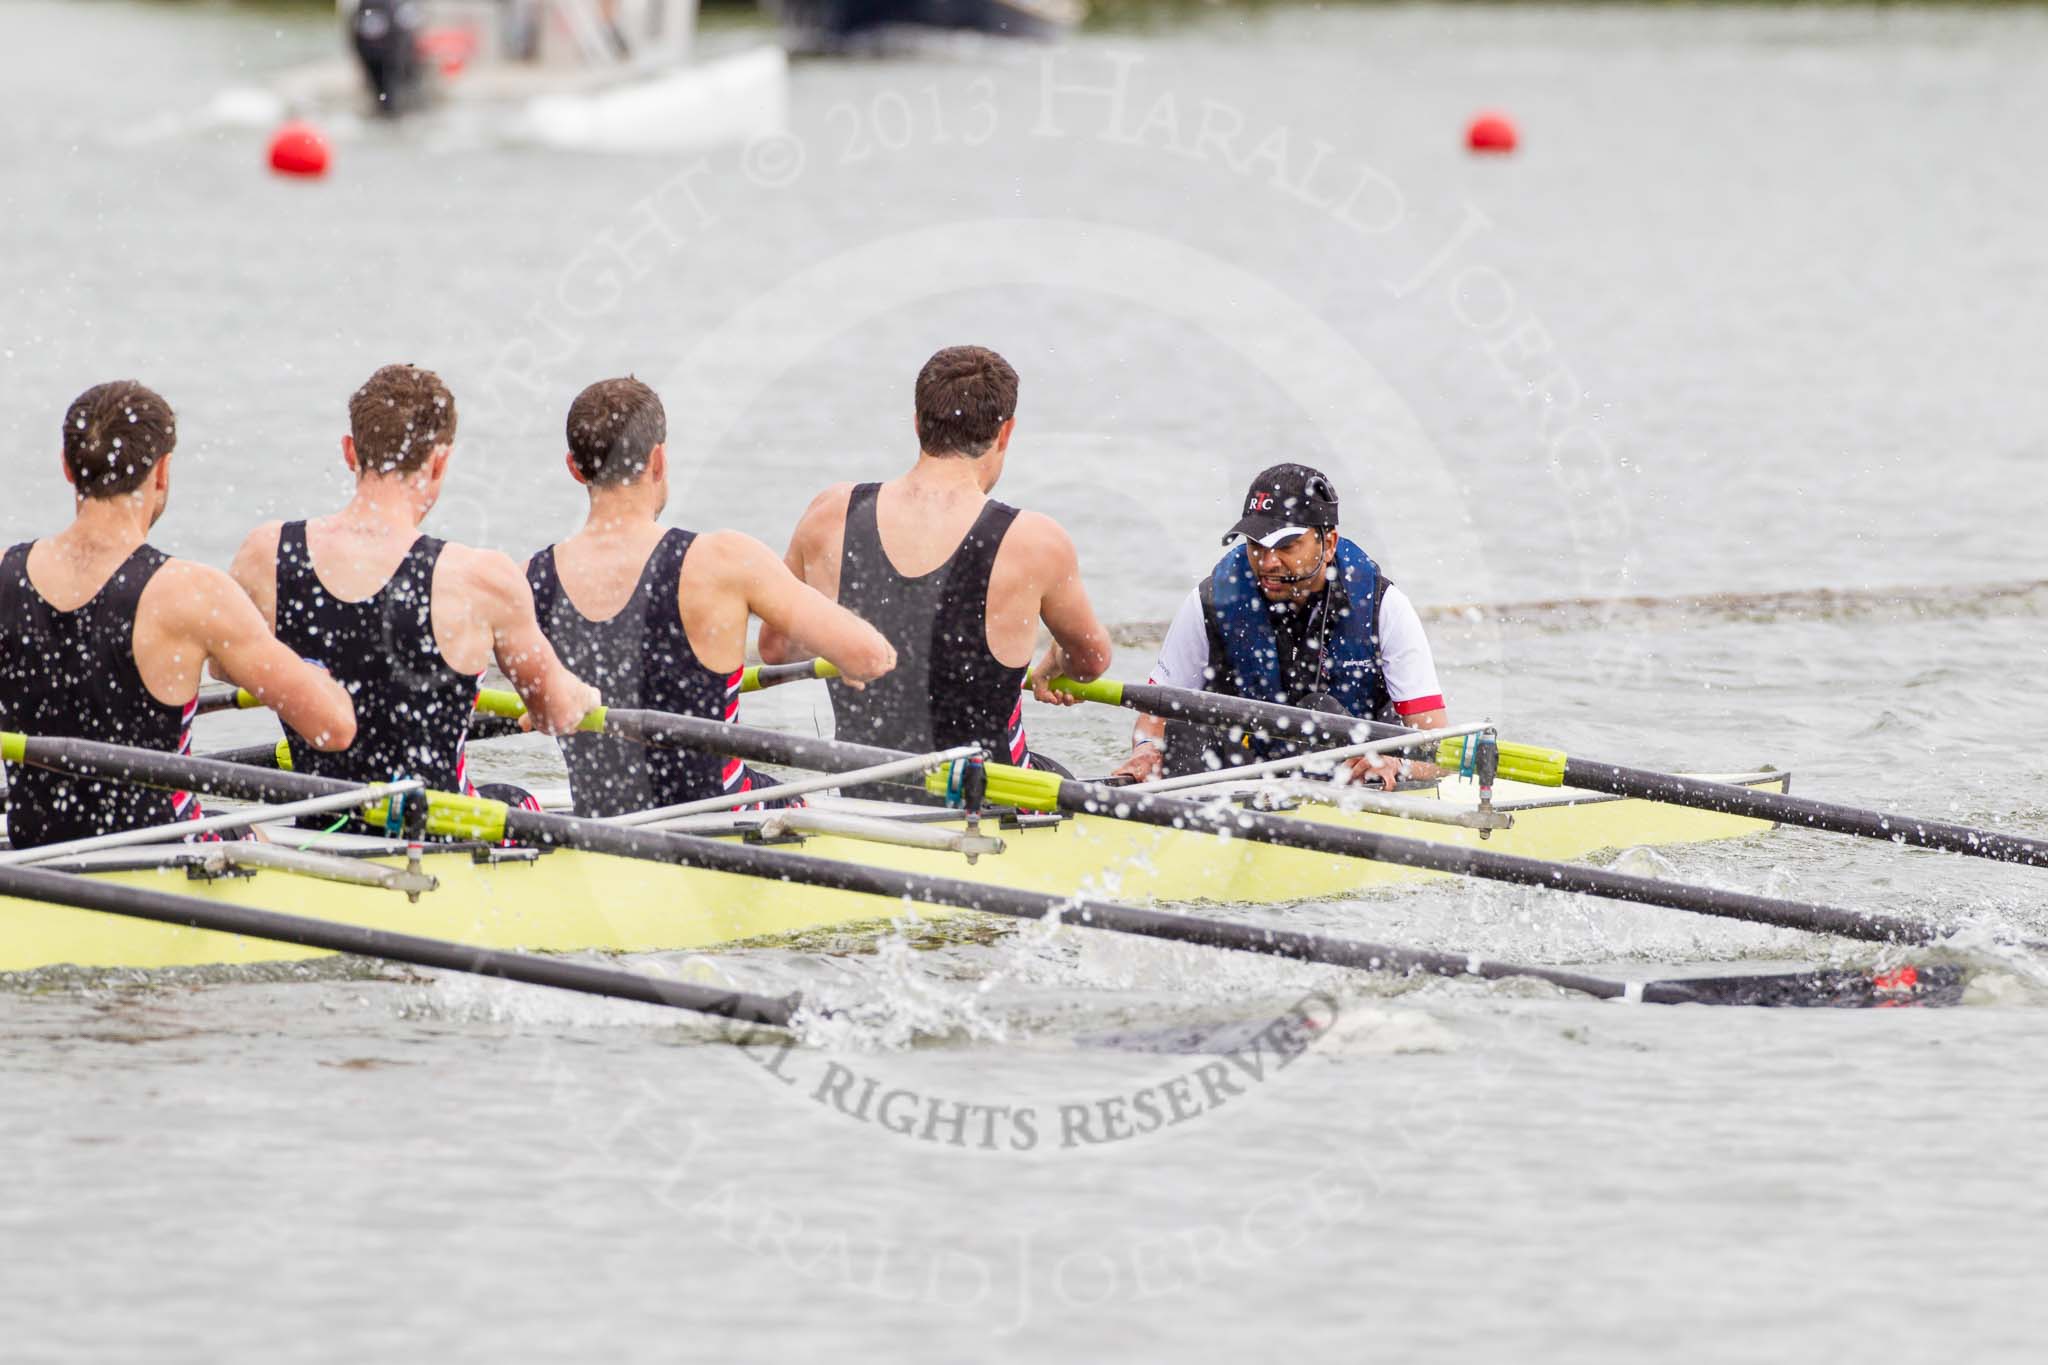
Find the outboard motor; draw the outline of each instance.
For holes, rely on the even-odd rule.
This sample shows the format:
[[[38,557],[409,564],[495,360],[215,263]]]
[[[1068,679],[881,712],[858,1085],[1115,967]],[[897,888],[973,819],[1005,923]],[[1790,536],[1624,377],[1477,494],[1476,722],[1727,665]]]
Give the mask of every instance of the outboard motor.
[[[381,117],[397,117],[422,101],[424,71],[417,48],[421,25],[420,7],[415,0],[358,0],[351,23],[353,45]]]

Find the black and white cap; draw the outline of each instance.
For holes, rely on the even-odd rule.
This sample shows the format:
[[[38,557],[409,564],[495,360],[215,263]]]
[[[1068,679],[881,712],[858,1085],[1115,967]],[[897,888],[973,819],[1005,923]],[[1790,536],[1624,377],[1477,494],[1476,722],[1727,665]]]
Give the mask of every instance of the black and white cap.
[[[1283,463],[1264,470],[1253,480],[1246,495],[1242,517],[1221,539],[1227,545],[1244,536],[1270,549],[1307,531],[1329,531],[1338,526],[1339,502],[1336,491],[1322,471],[1297,463]]]

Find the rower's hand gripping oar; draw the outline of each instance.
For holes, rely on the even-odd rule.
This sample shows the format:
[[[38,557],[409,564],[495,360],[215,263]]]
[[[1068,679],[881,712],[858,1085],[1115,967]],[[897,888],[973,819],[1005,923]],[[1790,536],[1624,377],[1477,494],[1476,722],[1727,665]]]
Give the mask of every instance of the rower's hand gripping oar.
[[[1564,786],[1952,852],[1999,861],[2048,867],[2048,841],[1984,829],[1802,798],[1779,792],[1571,757],[1560,750],[1503,742],[1499,744],[1499,776],[1533,785]],[[1279,704],[1149,684],[1131,684],[1100,680],[1086,684],[1063,678],[1052,681],[1053,688],[1082,699],[1206,725],[1237,727],[1251,733],[1323,747],[1416,732],[1405,727],[1332,715]],[[1436,762],[1448,768],[1463,762],[1465,741],[1451,738],[1440,745]]]

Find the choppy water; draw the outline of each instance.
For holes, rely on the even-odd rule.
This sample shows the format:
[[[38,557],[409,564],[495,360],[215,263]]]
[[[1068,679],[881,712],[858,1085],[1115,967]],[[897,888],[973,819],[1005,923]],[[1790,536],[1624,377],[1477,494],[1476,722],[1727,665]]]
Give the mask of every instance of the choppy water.
[[[504,145],[472,126],[396,133],[344,124],[320,186],[268,180],[260,130],[219,123],[216,98],[284,63],[325,54],[325,24],[288,13],[125,5],[11,5],[0,50],[0,521],[11,538],[63,515],[55,425],[82,386],[132,373],[161,388],[182,416],[162,545],[221,561],[255,521],[340,494],[345,395],[375,364],[430,363],[462,408],[455,486],[432,528],[523,552],[573,524],[576,499],[558,472],[561,413],[588,378],[629,369],[658,382],[684,457],[672,515],[777,541],[826,480],[886,476],[905,444],[910,376],[932,348],[965,338],[1003,349],[1025,376],[1007,493],[1069,526],[1135,676],[1249,472],[1275,458],[1333,465],[1358,531],[1431,614],[1453,707],[1514,733],[1646,765],[1797,771],[1797,789],[2039,831],[2048,817],[2041,708],[2048,197],[2029,132],[2047,115],[2048,18],[2032,10],[1285,9],[1127,26],[1058,51],[805,66],[794,74],[790,135],[743,156],[586,159]],[[398,972],[239,981],[45,981],[0,995],[0,1350],[8,1357],[1238,1358],[1288,1343],[1370,1358],[2036,1357],[2044,1338],[2039,985],[2022,962],[1964,1009],[1864,1014],[1609,1008],[1519,985],[1417,987],[1035,933],[649,959],[647,970],[719,974],[857,1005],[856,1022],[778,1060],[648,1011]],[[1675,963],[1870,960],[1864,949],[1497,888],[1440,888],[1287,912],[1296,923],[1646,976]],[[2048,930],[2039,874],[1788,831],[1740,844],[1629,855],[1631,866],[1932,917]],[[1337,1017],[1302,1060],[1257,1081],[1223,1051],[1299,1007]],[[870,1077],[894,1122],[934,1101],[982,1105],[964,1141],[895,1130],[855,1101]],[[1033,716],[1040,742],[1104,763],[1120,724],[1087,712]],[[1520,119],[1521,155],[1477,164],[1457,151],[1462,122],[1498,104]],[[1202,1113],[1127,1141],[1089,1141],[1175,1095]],[[808,728],[823,702],[795,688],[750,702],[751,717]],[[491,760],[503,773],[547,776],[545,746],[524,740]]]

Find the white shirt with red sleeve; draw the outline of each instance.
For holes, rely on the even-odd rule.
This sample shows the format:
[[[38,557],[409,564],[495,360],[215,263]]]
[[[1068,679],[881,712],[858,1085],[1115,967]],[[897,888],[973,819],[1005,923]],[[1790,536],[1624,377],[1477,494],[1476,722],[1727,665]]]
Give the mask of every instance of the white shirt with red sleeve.
[[[1378,624],[1383,671],[1390,698],[1398,715],[1406,717],[1446,707],[1433,659],[1417,610],[1399,586],[1389,586],[1383,596]],[[1147,681],[1154,684],[1200,691],[1208,689],[1209,640],[1198,589],[1189,592],[1169,627],[1158,659]]]

